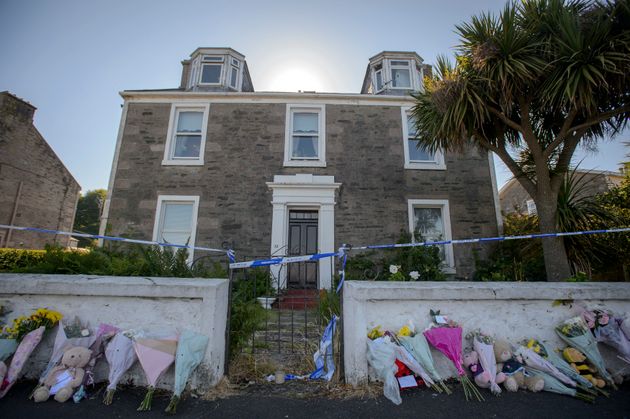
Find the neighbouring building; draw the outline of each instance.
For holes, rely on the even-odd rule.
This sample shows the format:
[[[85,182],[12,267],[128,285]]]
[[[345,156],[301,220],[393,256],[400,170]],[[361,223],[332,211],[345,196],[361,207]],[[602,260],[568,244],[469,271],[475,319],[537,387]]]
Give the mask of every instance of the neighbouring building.
[[[415,101],[408,93],[423,89],[423,77],[431,70],[415,52],[383,52],[370,59],[361,93],[255,92],[244,56],[229,48],[198,48],[183,64],[181,85],[173,89],[121,91],[124,104],[100,233],[216,247],[225,242],[232,243],[239,259],[335,251],[342,243],[357,245],[395,242],[403,231],[419,230],[425,239],[443,239],[496,236],[500,225],[499,203],[492,158],[486,151],[473,147],[458,153],[430,153],[417,148],[418,141],[409,112]],[[283,286],[329,287],[334,268],[329,259],[313,263],[289,265],[288,273],[282,272]],[[470,278],[474,270],[473,249],[482,256],[490,249],[480,245],[446,246],[441,250],[445,271],[457,278]]]
[[[590,197],[606,192],[612,188],[621,184],[624,178],[624,174],[620,172],[589,170],[575,170],[574,181],[580,184],[577,198]],[[501,210],[503,214],[518,213],[531,215],[536,214],[536,206],[533,199],[516,179],[512,178],[502,186],[499,192]]]
[[[42,228],[63,231],[72,231],[76,207],[81,187],[33,124],[33,119],[36,107],[6,91],[0,93],[0,224]],[[4,229],[0,228],[0,247],[24,248],[37,249],[42,248],[48,243],[56,243],[63,246],[68,246],[77,241],[67,236]]]

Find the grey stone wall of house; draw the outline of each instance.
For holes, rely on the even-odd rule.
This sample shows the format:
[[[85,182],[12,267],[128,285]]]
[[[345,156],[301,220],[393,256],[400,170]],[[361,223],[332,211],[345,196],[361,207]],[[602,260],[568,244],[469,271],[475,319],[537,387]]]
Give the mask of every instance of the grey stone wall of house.
[[[335,182],[342,182],[335,209],[335,244],[348,243],[356,245],[395,242],[403,230],[408,231],[408,199],[449,199],[453,238],[494,236],[497,230],[487,153],[471,148],[462,154],[446,154],[447,171],[404,170],[401,111],[399,107],[344,105],[326,105],[326,168],[283,168],[286,104],[211,103],[204,166],[162,166],[171,104],[147,103],[129,103],[111,201],[107,232],[115,235],[122,234],[142,239],[151,239],[158,195],[200,195],[196,245],[216,247],[224,241],[233,242],[240,257],[267,257],[270,251],[272,212],[272,194],[264,183],[273,181],[273,175],[304,173],[335,176]],[[473,249],[484,255],[488,247],[476,245],[467,245],[454,248],[458,278],[469,278],[474,270]]]
[[[80,186],[46,142],[33,124],[33,118],[35,107],[6,92],[0,92],[0,224],[25,226],[68,231],[72,230]],[[0,229],[0,247],[31,248],[43,248],[45,244],[55,242],[63,246],[68,246],[70,236],[58,236],[41,233],[14,231],[10,235],[8,230]]]

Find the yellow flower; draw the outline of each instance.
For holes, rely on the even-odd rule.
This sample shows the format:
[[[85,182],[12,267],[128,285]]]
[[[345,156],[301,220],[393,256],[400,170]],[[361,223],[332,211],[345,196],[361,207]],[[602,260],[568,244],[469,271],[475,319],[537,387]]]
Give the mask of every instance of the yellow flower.
[[[400,336],[411,336],[412,331],[408,325],[404,325],[398,332],[397,335]]]
[[[380,325],[375,327],[368,333],[368,338],[372,339],[372,340],[382,336],[384,335],[380,328],[381,327]]]

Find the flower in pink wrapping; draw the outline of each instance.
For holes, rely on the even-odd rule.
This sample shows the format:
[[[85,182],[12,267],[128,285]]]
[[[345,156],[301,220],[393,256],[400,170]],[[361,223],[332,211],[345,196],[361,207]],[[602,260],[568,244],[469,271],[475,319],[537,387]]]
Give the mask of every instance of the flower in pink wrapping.
[[[462,331],[461,327],[437,327],[429,329],[424,332],[424,335],[432,346],[433,346],[446,356],[454,365],[458,372],[458,376],[465,376],[467,372],[463,369],[462,348]]]

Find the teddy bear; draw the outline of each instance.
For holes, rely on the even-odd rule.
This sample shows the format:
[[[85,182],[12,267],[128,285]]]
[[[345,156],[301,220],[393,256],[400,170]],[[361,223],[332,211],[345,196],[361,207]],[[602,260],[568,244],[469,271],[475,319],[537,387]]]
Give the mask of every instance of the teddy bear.
[[[484,370],[479,361],[479,357],[476,351],[465,352],[463,357],[464,365],[471,373],[477,386],[481,388],[491,388],[491,380],[490,373]],[[504,382],[506,378],[505,374],[500,371],[496,375],[495,380],[496,384],[500,384]]]
[[[544,387],[544,380],[542,377],[529,375],[525,370],[522,360],[513,354],[510,343],[502,340],[497,340],[494,344],[495,357],[497,361],[497,370],[503,372],[506,377],[503,384],[506,389],[511,392],[516,392],[519,388],[528,390],[534,392],[542,391]]]
[[[570,363],[571,367],[583,377],[599,388],[605,387],[605,381],[601,377],[593,375],[597,373],[597,369],[586,363],[586,356],[578,350],[572,347],[568,347],[563,350],[562,354],[566,361]]]
[[[42,402],[47,400],[53,394],[55,400],[62,403],[72,397],[75,388],[79,387],[83,380],[85,372],[84,368],[89,362],[91,357],[92,351],[88,348],[77,346],[67,348],[61,359],[61,363],[53,368],[47,376],[42,385],[35,390],[33,398],[35,402]]]

